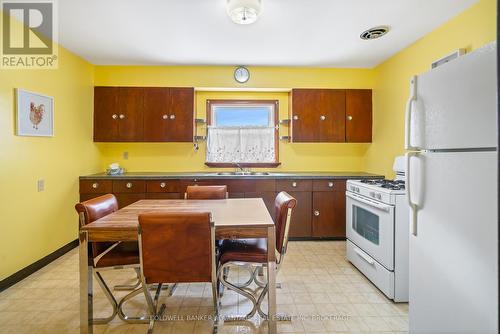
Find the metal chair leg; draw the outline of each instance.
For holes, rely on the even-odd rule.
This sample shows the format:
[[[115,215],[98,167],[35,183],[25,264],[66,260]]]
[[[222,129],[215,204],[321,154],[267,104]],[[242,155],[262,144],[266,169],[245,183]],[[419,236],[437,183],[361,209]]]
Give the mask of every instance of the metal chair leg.
[[[110,303],[112,307],[112,313],[109,317],[103,318],[95,318],[92,320],[93,324],[106,324],[110,322],[110,321],[114,319],[118,312],[118,305],[116,300],[101,275],[98,271],[94,271],[94,275],[97,281],[104,293]]]
[[[114,288],[115,291],[120,291],[133,290],[137,288],[141,284],[140,277],[140,269],[138,268],[134,268],[135,271],[137,276],[137,281],[135,284],[131,285],[115,285]]]
[[[158,299],[162,290],[162,284],[157,284],[156,291],[154,301],[149,292],[150,287],[146,284],[143,283],[141,287],[131,292],[125,296],[121,299],[118,305],[118,316],[124,321],[128,323],[133,323],[137,324],[150,323],[151,318],[157,318],[158,314],[156,311],[156,307]],[[144,293],[146,300],[148,304],[148,315],[138,316],[140,317],[134,317],[126,315],[123,310],[123,305],[129,300],[140,293]]]

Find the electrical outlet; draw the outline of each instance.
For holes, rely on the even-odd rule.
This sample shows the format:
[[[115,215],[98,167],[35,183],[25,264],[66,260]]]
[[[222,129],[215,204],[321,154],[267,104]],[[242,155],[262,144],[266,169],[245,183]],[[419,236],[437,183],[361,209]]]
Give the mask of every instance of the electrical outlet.
[[[129,156],[129,152],[123,152],[123,158],[124,160],[128,160]]]
[[[45,179],[39,179],[41,180],[37,180],[37,188],[38,192],[40,192],[44,191],[44,185],[45,187],[44,180]]]

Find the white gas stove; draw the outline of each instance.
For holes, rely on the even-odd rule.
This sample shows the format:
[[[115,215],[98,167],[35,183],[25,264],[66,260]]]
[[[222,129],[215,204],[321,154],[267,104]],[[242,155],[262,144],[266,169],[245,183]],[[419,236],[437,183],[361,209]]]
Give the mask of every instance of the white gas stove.
[[[346,204],[347,259],[354,265],[369,279],[389,298],[399,302],[408,302],[408,251],[409,229],[409,213],[405,190],[404,157],[397,157],[393,167],[397,175],[395,180],[347,180]]]

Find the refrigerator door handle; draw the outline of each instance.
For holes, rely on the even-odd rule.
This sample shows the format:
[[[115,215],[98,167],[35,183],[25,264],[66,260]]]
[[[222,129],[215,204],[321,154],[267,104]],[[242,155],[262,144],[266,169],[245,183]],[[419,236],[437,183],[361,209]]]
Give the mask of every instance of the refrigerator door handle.
[[[405,149],[410,150],[418,150],[418,148],[411,145],[411,121],[412,107],[413,103],[417,100],[416,88],[417,80],[417,76],[413,76],[410,81],[410,95],[406,105],[405,122]]]
[[[412,201],[411,192],[411,181],[410,164],[412,156],[416,156],[420,153],[415,151],[411,151],[406,153],[406,187],[408,203],[410,207],[411,217],[410,216],[411,222],[411,233],[415,236],[417,236],[417,217],[418,205]]]

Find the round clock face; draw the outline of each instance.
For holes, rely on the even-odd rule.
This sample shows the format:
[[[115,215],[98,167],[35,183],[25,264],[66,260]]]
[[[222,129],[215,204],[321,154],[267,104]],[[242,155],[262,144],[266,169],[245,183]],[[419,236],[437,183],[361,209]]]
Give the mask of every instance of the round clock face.
[[[234,77],[236,81],[240,83],[244,83],[248,81],[250,76],[249,70],[247,68],[243,67],[237,67],[234,73]]]

